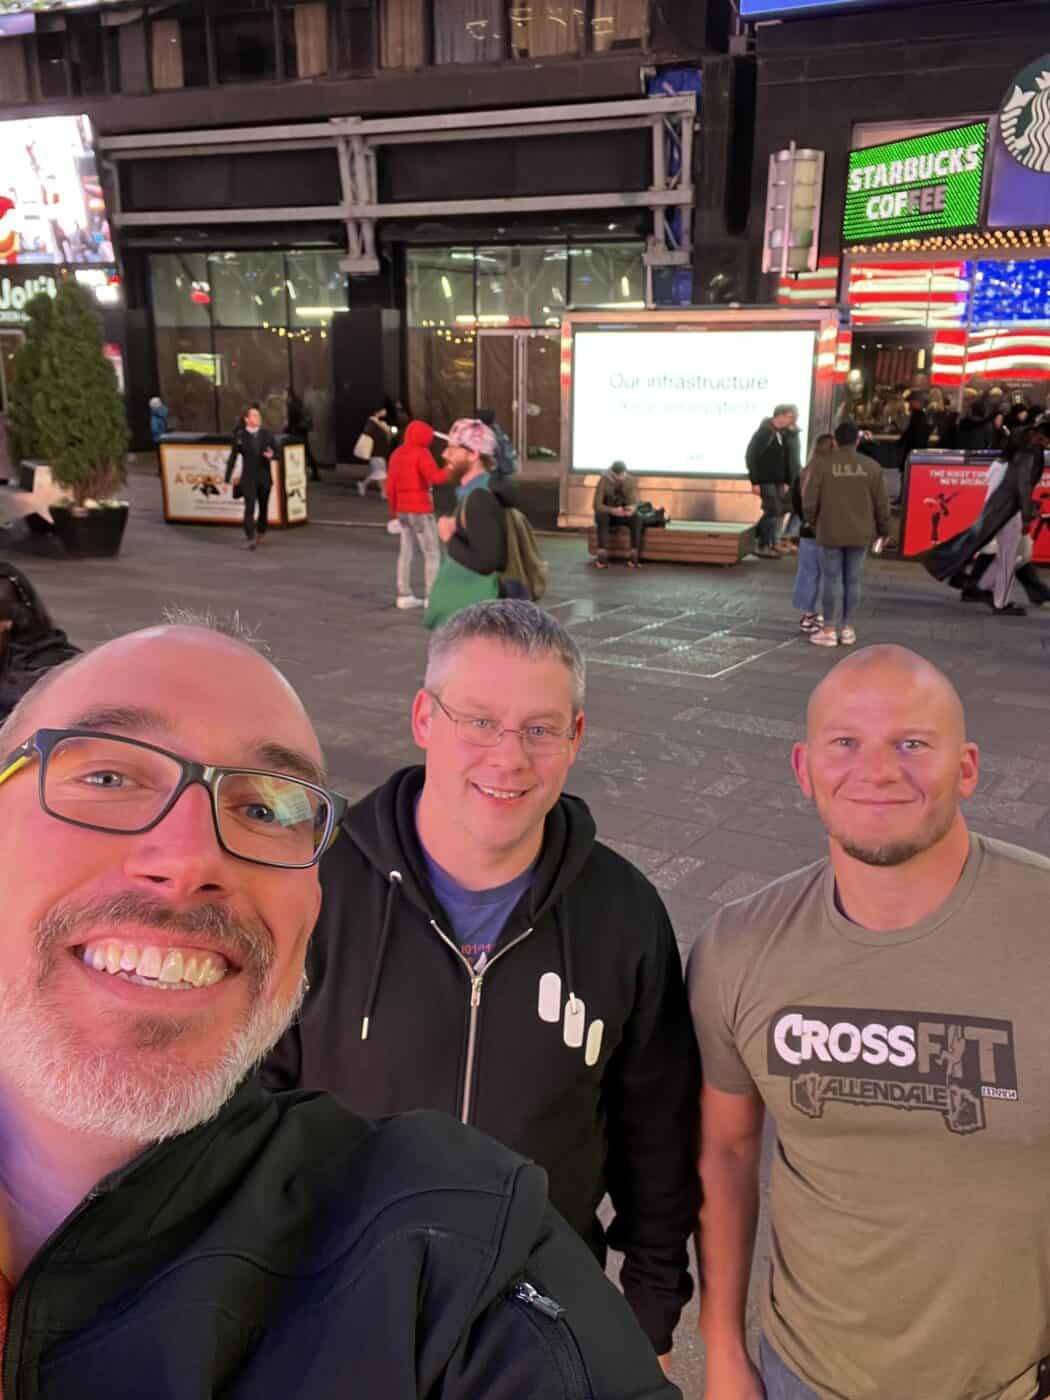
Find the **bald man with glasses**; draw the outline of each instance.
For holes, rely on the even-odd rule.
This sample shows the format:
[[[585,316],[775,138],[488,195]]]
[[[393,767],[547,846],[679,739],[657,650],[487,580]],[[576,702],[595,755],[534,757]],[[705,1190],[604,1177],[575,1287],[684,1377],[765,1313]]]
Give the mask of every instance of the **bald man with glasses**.
[[[251,1072],[295,1015],[304,991],[304,956],[322,899],[316,866],[346,806],[327,786],[317,736],[290,685],[244,642],[197,626],[164,626],[122,638],[48,674],[0,727],[0,877],[5,897],[0,953],[0,1395],[48,1400],[205,1400],[325,1400],[348,1392],[391,1400],[594,1396],[652,1400],[673,1396],[627,1308],[574,1235],[547,1208],[542,1172],[440,1114],[419,1114],[374,1125],[321,1094],[270,1095]],[[241,699],[250,695],[255,730],[245,734]]]

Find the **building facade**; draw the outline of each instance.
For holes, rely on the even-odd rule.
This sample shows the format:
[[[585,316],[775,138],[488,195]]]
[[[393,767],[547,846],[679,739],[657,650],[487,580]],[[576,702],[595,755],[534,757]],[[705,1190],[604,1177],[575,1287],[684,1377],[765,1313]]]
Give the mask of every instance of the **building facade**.
[[[921,388],[936,406],[963,412],[974,399],[1022,399],[1043,406],[1050,391],[1050,136],[1041,161],[1039,95],[1050,82],[1050,30],[1043,0],[893,0],[824,0],[819,7],[785,0],[744,0],[743,12],[751,17],[746,48],[725,61],[752,74],[754,139],[747,227],[735,233],[726,223],[697,228],[698,289],[708,289],[721,272],[733,298],[795,306],[839,305],[842,315],[839,405],[876,430],[895,431],[903,411],[902,390]],[[762,223],[769,157],[792,142],[825,152],[825,169],[818,267],[798,275],[762,275]]]
[[[322,461],[347,460],[364,418],[388,397],[440,426],[486,402],[515,434],[524,463],[539,471],[558,456],[558,326],[566,307],[615,308],[690,300],[696,120],[701,116],[701,67],[728,42],[730,0],[354,0],[210,0],[128,4],[119,2],[36,14],[30,31],[0,34],[0,102],[5,120],[86,113],[92,125],[116,254],[108,285],[119,283],[129,411],[136,445],[148,443],[148,399],[160,392],[180,430],[229,431],[245,400],[260,400],[268,423],[280,428],[288,385],[303,397],[315,425],[315,452]],[[15,280],[42,269],[12,269]]]

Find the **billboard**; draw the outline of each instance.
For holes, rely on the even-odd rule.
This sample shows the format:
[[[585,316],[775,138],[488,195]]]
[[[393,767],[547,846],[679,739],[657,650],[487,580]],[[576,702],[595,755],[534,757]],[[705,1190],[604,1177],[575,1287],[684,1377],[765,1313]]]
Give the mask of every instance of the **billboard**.
[[[802,443],[806,441],[814,374],[816,335],[815,330],[590,330],[579,327],[574,338],[572,381],[572,471],[599,473],[621,458],[632,472],[666,475],[746,477],[745,451],[753,433],[779,402],[797,404]]]
[[[831,13],[878,9],[918,4],[920,0],[740,0],[740,15],[743,20],[757,20],[801,16],[808,14]]]
[[[101,184],[99,180],[90,123],[86,116],[60,116],[0,121],[0,147],[4,154],[0,167],[0,265],[105,265],[114,263],[114,251]]]
[[[864,243],[890,238],[976,226],[979,218],[987,128],[985,121],[851,151],[843,223],[843,243]]]

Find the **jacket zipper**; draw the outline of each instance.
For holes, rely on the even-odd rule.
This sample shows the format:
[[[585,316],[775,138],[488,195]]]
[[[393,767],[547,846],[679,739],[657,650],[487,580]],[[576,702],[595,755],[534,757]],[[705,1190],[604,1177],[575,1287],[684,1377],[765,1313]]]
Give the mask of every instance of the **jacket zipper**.
[[[477,1036],[477,1023],[484,977],[492,966],[515,946],[532,934],[533,930],[531,926],[510,943],[493,955],[481,972],[476,972],[453,940],[448,937],[435,920],[430,919],[431,927],[452,951],[467,973],[470,982],[469,1019],[466,1065],[460,1111],[461,1122],[468,1124],[472,1105],[472,1096]]]
[[[525,1281],[521,1281],[509,1291],[510,1301],[523,1305],[533,1326],[545,1336],[548,1344],[559,1351],[569,1373],[566,1379],[570,1388],[559,1391],[564,1400],[586,1400],[594,1394],[588,1379],[576,1335],[565,1319],[565,1309],[551,1298],[542,1294]]]

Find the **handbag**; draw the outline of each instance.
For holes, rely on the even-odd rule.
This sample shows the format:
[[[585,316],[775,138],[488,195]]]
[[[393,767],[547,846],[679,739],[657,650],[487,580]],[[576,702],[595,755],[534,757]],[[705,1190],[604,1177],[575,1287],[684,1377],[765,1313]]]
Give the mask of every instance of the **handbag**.
[[[430,591],[423,621],[424,627],[430,630],[440,627],[459,611],[475,603],[494,600],[500,596],[499,579],[497,574],[481,574],[466,568],[446,553]]]
[[[355,444],[354,451],[354,456],[360,459],[368,461],[374,456],[374,438],[368,433],[363,431],[359,436]]]

